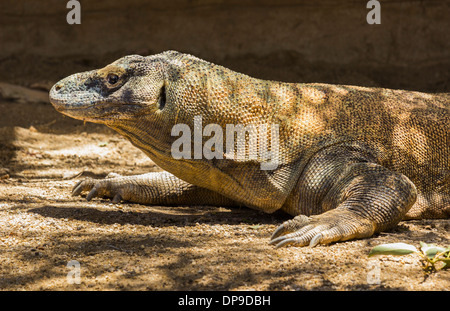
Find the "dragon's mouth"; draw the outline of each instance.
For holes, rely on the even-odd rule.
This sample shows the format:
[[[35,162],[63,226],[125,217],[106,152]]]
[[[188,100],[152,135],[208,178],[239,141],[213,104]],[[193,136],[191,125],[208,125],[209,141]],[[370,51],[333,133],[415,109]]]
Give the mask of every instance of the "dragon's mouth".
[[[143,110],[144,105],[137,103],[122,103],[105,100],[100,94],[90,91],[85,91],[64,90],[59,81],[58,83],[53,86],[49,93],[49,99],[51,103],[58,112],[73,118],[85,121],[100,123],[127,118],[131,118]]]
[[[96,123],[103,123],[107,121],[110,121],[122,119],[131,118],[136,115],[136,111],[142,109],[142,105],[130,104],[117,104],[113,105],[104,103],[100,103],[85,105],[78,105],[74,104],[70,106],[59,105],[52,102],[55,107],[57,111],[72,118]]]
[[[52,88],[49,93],[49,97],[50,101],[55,108],[59,111],[70,110],[83,109],[93,107],[100,101],[103,99],[100,95],[93,92],[83,91],[75,91],[71,90],[70,93],[63,89],[60,83],[56,83]]]

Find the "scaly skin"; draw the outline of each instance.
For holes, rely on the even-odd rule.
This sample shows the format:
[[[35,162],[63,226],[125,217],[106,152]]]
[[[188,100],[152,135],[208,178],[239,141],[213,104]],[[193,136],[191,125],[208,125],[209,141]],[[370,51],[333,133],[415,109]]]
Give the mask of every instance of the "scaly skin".
[[[136,55],[126,56],[101,69],[72,75],[55,84],[50,93],[50,100],[57,110],[76,119],[105,124],[127,138],[167,172],[125,177],[120,176],[99,180],[88,179],[81,181],[74,187],[73,196],[88,190],[87,200],[100,196],[112,197],[115,203],[123,200],[145,204],[174,205],[243,205],[270,213],[281,209],[296,217],[282,224],[274,233],[271,243],[277,245],[314,245],[370,236],[393,227],[402,219],[447,218],[450,214],[450,94],[433,94],[377,88],[321,84],[298,84],[259,80],[182,53],[168,51],[163,53],[146,57]],[[172,143],[180,137],[171,135],[172,128],[178,124],[186,124],[193,130],[195,116],[202,116],[202,126],[217,124],[225,131],[227,124],[264,126],[279,125],[278,166],[272,170],[261,170],[264,158],[176,159],[171,154]],[[249,153],[249,138],[244,146]],[[276,139],[269,135],[269,143]]]

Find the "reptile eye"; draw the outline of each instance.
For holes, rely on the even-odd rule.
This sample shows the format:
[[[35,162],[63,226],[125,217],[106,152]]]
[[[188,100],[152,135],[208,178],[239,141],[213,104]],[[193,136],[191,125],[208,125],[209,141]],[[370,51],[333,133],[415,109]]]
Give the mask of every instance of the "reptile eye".
[[[116,84],[119,80],[119,76],[115,74],[108,74],[107,79],[108,83],[112,85]]]

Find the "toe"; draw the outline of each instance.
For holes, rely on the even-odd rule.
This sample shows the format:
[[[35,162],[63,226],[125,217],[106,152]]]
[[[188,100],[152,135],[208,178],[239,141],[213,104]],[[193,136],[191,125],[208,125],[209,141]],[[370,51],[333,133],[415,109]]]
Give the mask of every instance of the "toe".
[[[310,222],[310,218],[304,215],[300,215],[290,220],[286,221],[276,229],[272,235],[271,240],[273,240],[277,238],[286,234],[294,232],[300,229],[305,226]]]
[[[333,242],[342,241],[358,238],[367,237],[371,236],[374,232],[375,228],[371,221],[361,216],[353,214],[351,211],[345,211],[333,210],[323,214],[297,219],[297,217],[289,221],[284,223],[276,230],[271,239],[270,244],[280,247],[289,245],[302,246],[308,245],[313,247],[319,244],[329,244]]]
[[[85,191],[91,190],[91,189],[94,185],[94,180],[90,178],[88,178],[78,182],[73,188],[72,191],[72,196],[76,196],[81,194],[84,190]]]
[[[86,200],[89,201],[94,197],[97,196],[98,192],[98,187],[95,186],[95,187],[91,189],[91,190],[86,197]]]

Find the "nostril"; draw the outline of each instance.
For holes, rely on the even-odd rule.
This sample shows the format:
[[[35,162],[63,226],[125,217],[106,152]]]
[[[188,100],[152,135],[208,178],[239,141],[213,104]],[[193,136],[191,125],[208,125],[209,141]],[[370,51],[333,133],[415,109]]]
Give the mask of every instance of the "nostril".
[[[55,91],[57,91],[57,92],[63,87],[60,85],[56,85],[55,87]]]

